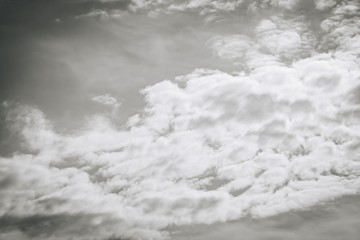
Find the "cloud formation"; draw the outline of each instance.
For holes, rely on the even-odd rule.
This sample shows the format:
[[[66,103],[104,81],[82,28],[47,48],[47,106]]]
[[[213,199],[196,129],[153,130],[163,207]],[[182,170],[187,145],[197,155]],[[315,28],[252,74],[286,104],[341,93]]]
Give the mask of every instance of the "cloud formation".
[[[101,95],[93,97],[91,100],[98,103],[108,106],[116,106],[120,105],[120,104],[117,99],[113,97],[109,94],[103,94],[105,95]]]
[[[244,71],[232,73],[199,68],[189,74],[157,83],[142,90],[146,103],[145,111],[130,118],[125,126],[115,126],[107,116],[94,116],[77,133],[60,134],[36,107],[4,103],[8,127],[21,143],[21,148],[10,156],[0,158],[0,219],[3,232],[14,238],[59,239],[132,239],[166,239],[169,233],[163,229],[171,225],[223,222],[239,219],[244,216],[265,217],[293,210],[304,209],[340,196],[359,193],[360,187],[359,137],[360,95],[359,40],[359,5],[355,0],[336,3],[329,1],[313,1],[315,8],[330,14],[320,22],[321,33],[315,32],[307,15],[289,17],[285,14],[260,19],[251,34],[238,34],[212,37],[207,44],[216,56],[242,66]],[[142,8],[164,4],[170,9],[195,9],[201,13],[207,9],[230,11],[245,5],[253,12],[274,8],[296,13],[301,8],[299,1],[194,1],[173,5],[172,1],[133,1]],[[94,97],[93,101],[112,106],[119,104],[116,99],[108,95]],[[75,229],[83,229],[80,237]]]

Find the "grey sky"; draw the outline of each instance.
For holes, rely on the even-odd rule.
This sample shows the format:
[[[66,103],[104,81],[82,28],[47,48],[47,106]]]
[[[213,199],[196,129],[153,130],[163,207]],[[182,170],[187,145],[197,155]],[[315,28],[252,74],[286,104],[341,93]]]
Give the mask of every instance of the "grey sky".
[[[75,239],[113,240],[208,239],[354,239],[358,234],[358,196],[360,189],[360,102],[359,97],[360,61],[360,3],[355,0],[233,0],[169,0],[33,1],[0,1],[0,141],[0,238],[21,240],[36,239],[66,240]]]

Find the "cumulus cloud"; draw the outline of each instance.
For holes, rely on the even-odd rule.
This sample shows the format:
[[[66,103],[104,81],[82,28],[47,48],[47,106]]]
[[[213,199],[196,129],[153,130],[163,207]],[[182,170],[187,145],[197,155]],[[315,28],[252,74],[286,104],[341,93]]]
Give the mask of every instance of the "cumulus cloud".
[[[286,20],[280,17],[273,17],[270,19],[264,19],[259,22],[253,32],[254,36],[250,37],[245,35],[238,35],[218,36],[214,37],[207,42],[209,47],[218,57],[229,60],[235,64],[244,66],[245,69],[253,70],[261,66],[279,65],[288,64],[299,59],[311,56],[315,49],[316,42],[315,38],[303,17]]]
[[[109,232],[97,232],[99,240],[111,232],[123,237],[129,236],[148,239],[161,237],[159,230],[171,224],[208,223],[237,219],[246,215],[257,217],[269,216],[294,209],[301,209],[337,196],[358,193],[360,166],[355,155],[359,140],[351,127],[359,122],[345,121],[350,117],[344,111],[343,100],[348,92],[355,91],[350,83],[357,81],[350,76],[359,69],[350,68],[346,63],[324,56],[325,60],[308,59],[299,62],[291,68],[282,66],[271,68],[244,76],[233,76],[219,71],[205,74],[201,70],[181,79],[187,83],[183,89],[173,82],[165,81],[145,89],[144,93],[148,104],[143,116],[135,116],[128,122],[128,130],[115,130],[104,121],[101,126],[92,124],[87,131],[71,136],[60,136],[47,127],[44,120],[38,110],[22,107],[9,115],[13,122],[25,121],[27,125],[18,129],[25,138],[29,148],[40,152],[28,155],[17,154],[13,157],[0,159],[3,171],[1,209],[3,214],[17,216],[52,215],[61,214],[65,221],[72,221],[74,216],[91,214],[94,224],[105,224],[103,218],[112,220],[114,225],[108,225]],[[88,225],[89,218],[80,218],[80,224]],[[72,227],[64,224],[63,231],[67,232]],[[49,144],[39,145],[38,139],[45,141]],[[327,81],[338,86],[329,88]]]
[[[293,210],[303,209],[340,196],[359,193],[360,188],[359,87],[360,70],[357,57],[357,18],[359,3],[347,1],[337,6],[317,1],[317,7],[333,13],[321,22],[322,33],[319,41],[305,18],[296,16],[290,19],[280,16],[259,20],[251,35],[240,34],[214,37],[208,40],[208,45],[218,57],[244,66],[244,71],[230,74],[218,70],[198,69],[189,74],[157,83],[142,90],[146,103],[144,111],[130,118],[125,126],[114,126],[108,116],[94,116],[81,131],[70,134],[62,134],[56,131],[43,113],[35,107],[5,104],[8,126],[21,140],[23,147],[12,155],[0,158],[0,215],[3,228],[14,236],[42,239],[71,239],[76,235],[74,229],[83,229],[80,239],[109,239],[113,238],[136,239],[166,239],[169,233],[164,230],[171,225],[198,224],[231,221],[245,216],[266,217]],[[233,7],[219,1],[184,2],[186,7],[197,8],[208,4],[227,10]],[[297,5],[297,1],[267,1],[263,8],[273,5],[291,12]],[[93,101],[109,106],[119,106],[119,102],[110,95],[94,96]],[[135,1],[139,5],[164,4],[172,1]]]

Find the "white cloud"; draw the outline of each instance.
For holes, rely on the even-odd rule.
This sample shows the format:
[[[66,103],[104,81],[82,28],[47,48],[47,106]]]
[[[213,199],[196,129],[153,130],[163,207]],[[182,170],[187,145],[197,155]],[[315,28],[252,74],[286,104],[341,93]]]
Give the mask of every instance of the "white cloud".
[[[315,3],[316,9],[323,10],[328,10],[332,8],[336,5],[336,1],[334,0],[315,0],[314,3]]]
[[[101,95],[93,97],[92,100],[95,102],[97,102],[105,105],[114,106],[119,104],[117,99],[113,97],[109,94],[103,94],[105,95]]]
[[[253,44],[249,38],[245,36],[241,35],[232,35],[227,37],[217,36],[209,40],[208,43],[209,47],[213,49],[216,55],[221,58],[226,59],[233,61],[245,58],[246,54],[249,50],[250,49],[254,47]]]
[[[111,218],[114,223],[109,225],[109,231],[123,237],[130,236],[144,239],[161,238],[161,229],[171,224],[209,223],[237,219],[249,214],[256,217],[264,217],[295,209],[302,209],[341,195],[358,193],[360,168],[355,149],[359,142],[358,132],[345,122],[344,109],[351,109],[358,101],[350,100],[351,104],[343,101],[349,92],[356,91],[359,69],[346,62],[324,55],[321,59],[309,58],[298,62],[291,67],[280,66],[260,69],[248,75],[231,75],[218,71],[199,70],[178,80],[187,82],[182,89],[175,82],[164,81],[143,90],[148,104],[143,115],[128,123],[128,130],[116,130],[100,118],[84,132],[80,132],[75,135],[60,136],[44,124],[46,120],[39,111],[26,107],[20,107],[10,114],[9,118],[26,140],[26,144],[33,147],[33,139],[47,139],[38,135],[42,133],[55,139],[41,146],[35,145],[40,153],[32,155],[18,155],[0,160],[8,185],[1,203],[3,213],[18,215],[48,215],[61,214],[69,216],[89,214]],[[94,234],[99,239],[109,236],[103,231]],[[103,217],[94,217],[93,221],[101,223]]]
[[[278,17],[274,17],[271,19],[267,19],[261,20],[253,32],[254,36],[250,37],[242,35],[216,36],[209,40],[208,45],[218,57],[231,61],[235,64],[244,66],[247,69],[253,70],[259,67],[274,65],[280,65],[287,64],[305,57],[309,57],[314,50],[315,45],[314,38],[303,19],[295,18],[291,20],[284,21],[284,19]]]
[[[93,9],[88,13],[81,15],[79,15],[75,17],[76,19],[87,18],[92,17],[97,18],[102,21],[105,21],[111,18],[120,18],[127,13],[125,12],[127,11],[118,10],[114,10],[108,11],[97,9]]]

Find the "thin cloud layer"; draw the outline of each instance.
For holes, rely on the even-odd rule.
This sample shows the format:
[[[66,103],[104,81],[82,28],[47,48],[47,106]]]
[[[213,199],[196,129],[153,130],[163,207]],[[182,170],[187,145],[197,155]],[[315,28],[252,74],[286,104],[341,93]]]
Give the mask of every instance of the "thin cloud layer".
[[[207,44],[216,56],[243,67],[244,71],[229,74],[218,70],[198,69],[189,74],[157,83],[142,90],[146,103],[145,111],[130,118],[125,126],[116,126],[107,115],[90,117],[81,130],[72,134],[60,134],[36,107],[4,103],[8,127],[21,144],[19,151],[0,159],[0,211],[1,231],[13,238],[61,239],[164,239],[170,236],[166,229],[169,225],[206,224],[240,219],[245,216],[266,217],[293,210],[304,209],[344,195],[360,193],[360,129],[359,40],[359,5],[355,0],[336,3],[329,1],[313,1],[315,8],[328,14],[320,23],[321,33],[315,31],[308,16],[279,15],[259,20],[251,34],[239,34],[211,37]],[[297,1],[247,2],[253,12],[273,8],[293,13],[302,8]],[[208,1],[184,1],[182,9],[193,8],[197,11],[205,6],[226,11],[234,9],[246,2]],[[117,107],[118,101],[109,95],[93,97],[96,102]],[[172,6],[172,1],[134,1],[143,8],[160,4]]]

